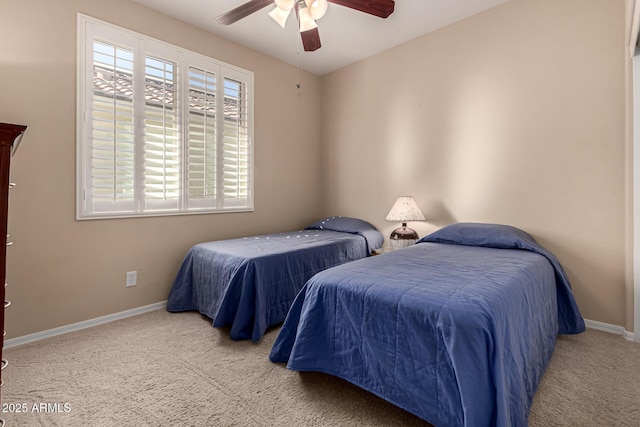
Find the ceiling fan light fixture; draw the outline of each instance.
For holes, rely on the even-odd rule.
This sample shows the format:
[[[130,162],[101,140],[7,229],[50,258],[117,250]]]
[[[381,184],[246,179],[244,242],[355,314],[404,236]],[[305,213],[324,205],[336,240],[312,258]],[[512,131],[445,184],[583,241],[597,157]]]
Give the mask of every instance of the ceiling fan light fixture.
[[[310,17],[309,8],[300,8],[299,11],[299,29],[301,33],[307,31],[314,29],[318,27],[314,19]]]
[[[295,5],[296,4],[296,0],[274,0],[274,2],[278,8],[283,10],[284,11],[291,11]]]
[[[275,7],[270,13],[269,11],[269,16],[277,23],[283,28],[285,28],[285,25],[288,17],[290,13],[290,10],[284,10],[278,7]]]
[[[328,7],[328,0],[305,0],[305,4],[307,5],[307,8],[312,19],[317,20],[322,18],[326,14]]]

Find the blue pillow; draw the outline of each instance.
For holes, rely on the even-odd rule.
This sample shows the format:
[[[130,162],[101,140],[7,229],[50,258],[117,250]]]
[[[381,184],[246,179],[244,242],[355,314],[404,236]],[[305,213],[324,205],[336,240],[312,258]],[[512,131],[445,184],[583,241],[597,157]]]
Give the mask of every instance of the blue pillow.
[[[338,216],[332,216],[318,221],[306,227],[305,230],[325,230],[350,233],[363,236],[367,242],[368,249],[368,253],[382,248],[384,243],[384,237],[373,225],[361,219]]]
[[[532,246],[539,246],[534,238],[527,233],[515,227],[506,225],[496,224],[472,223],[456,223],[444,227],[420,239],[417,243],[428,242],[443,243],[476,246],[481,246],[497,248],[513,248],[528,249]]]
[[[309,230],[320,230],[324,229],[327,230],[354,233],[370,230],[377,230],[373,225],[363,220],[355,218],[339,216],[331,216],[311,224],[304,229]]]

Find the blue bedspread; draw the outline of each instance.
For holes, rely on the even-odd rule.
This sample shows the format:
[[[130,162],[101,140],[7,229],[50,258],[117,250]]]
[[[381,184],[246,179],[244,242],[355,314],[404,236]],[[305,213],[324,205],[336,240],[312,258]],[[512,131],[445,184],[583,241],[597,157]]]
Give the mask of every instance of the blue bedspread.
[[[381,246],[383,239],[381,235],[376,239],[374,234],[363,236],[355,232],[340,232],[323,229],[265,235],[203,243],[193,246],[187,254],[175,279],[168,298],[167,310],[174,312],[196,310],[212,319],[215,327],[231,325],[230,336],[234,339],[246,339],[259,340],[269,326],[282,322],[297,293],[307,280],[316,273],[327,268],[368,256],[369,252]]]
[[[288,368],[303,371],[319,371],[342,378],[395,404],[438,426],[526,426],[533,397],[554,349],[556,337],[562,327],[564,333],[578,333],[584,331],[584,324],[560,265],[545,257],[546,251],[531,240],[509,233],[506,241],[500,236],[495,234],[476,242],[481,246],[472,246],[474,238],[458,244],[425,242],[400,250],[340,266],[321,272],[309,280],[296,299],[273,346],[270,359],[275,362],[286,362]],[[558,294],[564,299],[558,303]]]

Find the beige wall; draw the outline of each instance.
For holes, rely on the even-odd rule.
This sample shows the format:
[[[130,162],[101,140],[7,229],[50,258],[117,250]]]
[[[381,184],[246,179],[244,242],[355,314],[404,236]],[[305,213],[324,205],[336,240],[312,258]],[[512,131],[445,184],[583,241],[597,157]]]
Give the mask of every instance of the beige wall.
[[[296,228],[326,213],[359,216],[376,224],[387,236],[396,225],[383,220],[397,195],[413,194],[429,220],[414,225],[421,235],[452,221],[480,221],[506,223],[523,228],[558,255],[568,272],[585,318],[632,328],[629,238],[629,138],[625,116],[625,75],[629,66],[625,50],[623,0],[516,0],[319,79],[303,72],[303,91],[295,91],[296,70],[292,67],[142,7],[128,0],[0,0],[3,19],[0,35],[0,120],[30,126],[12,166],[12,178],[19,186],[11,192],[9,229],[15,244],[8,252],[8,297],[14,304],[6,313],[8,337],[16,337],[165,300],[172,280],[185,252],[194,242]],[[75,62],[76,12],[81,12],[256,72],[255,93],[255,212],[249,213],[84,221],[75,221]],[[139,271],[138,287],[124,289],[125,271]],[[288,123],[283,128],[271,125],[277,120]]]
[[[0,30],[0,121],[28,125],[28,130],[12,165],[12,178],[19,186],[10,195],[9,231],[15,244],[8,252],[7,295],[13,304],[6,314],[7,338],[21,336],[165,300],[180,262],[189,247],[196,242],[258,233],[291,230],[315,220],[320,209],[320,164],[315,160],[319,155],[319,77],[301,72],[303,88],[296,91],[297,74],[295,68],[150,10],[128,0],[0,0],[2,19]],[[75,221],[75,151],[76,17],[77,11],[250,70],[255,73],[255,212],[109,220]],[[138,270],[138,287],[125,288],[125,272]],[[285,122],[286,126],[276,127],[275,122]]]
[[[524,228],[559,257],[569,275],[585,318],[634,329],[626,314],[625,289],[632,288],[626,277],[628,186],[625,108],[625,9],[623,0],[516,0],[326,76],[322,79],[323,148],[323,187],[326,213],[336,212],[367,218],[388,234],[396,225],[383,220],[397,195],[413,195],[429,221],[414,224],[421,235],[453,220],[504,223]]]

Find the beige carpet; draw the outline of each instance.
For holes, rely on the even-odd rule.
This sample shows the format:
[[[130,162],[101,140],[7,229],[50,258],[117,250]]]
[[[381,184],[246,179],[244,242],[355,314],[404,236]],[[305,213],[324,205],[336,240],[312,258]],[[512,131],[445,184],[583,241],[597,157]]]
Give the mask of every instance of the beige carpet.
[[[259,344],[231,341],[225,331],[212,328],[209,320],[195,313],[171,314],[159,309],[153,312],[89,329],[60,336],[4,351],[10,364],[3,374],[2,403],[5,410],[26,409],[26,413],[3,413],[7,426],[340,426],[428,425],[416,417],[346,382],[323,374],[293,372],[267,359],[278,329],[271,330]],[[582,336],[561,336],[549,368],[535,398],[530,418],[530,426],[640,426],[640,344],[629,342],[618,336],[588,329]]]

